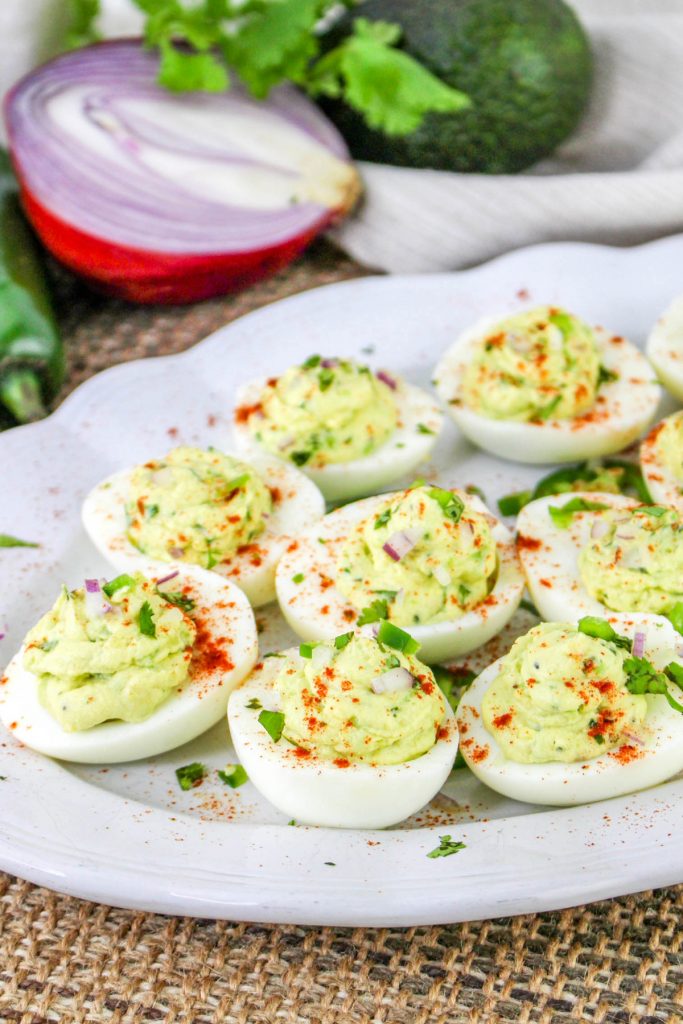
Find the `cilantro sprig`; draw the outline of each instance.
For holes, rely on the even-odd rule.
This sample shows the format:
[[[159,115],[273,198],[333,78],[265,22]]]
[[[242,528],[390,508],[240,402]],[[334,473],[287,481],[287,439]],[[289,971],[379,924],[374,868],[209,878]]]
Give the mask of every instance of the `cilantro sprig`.
[[[581,512],[606,510],[609,506],[602,503],[578,497],[569,501],[562,506],[548,506],[548,512],[555,525],[562,529],[566,529],[571,525],[574,515]]]
[[[417,129],[428,112],[457,112],[471,105],[467,95],[447,85],[399,47],[403,31],[398,25],[359,17],[352,20],[350,31],[325,53],[325,28],[340,6],[337,0],[133,0],[145,15],[144,35],[147,46],[159,52],[159,82],[173,92],[198,91],[221,92],[229,88],[234,73],[257,98],[265,98],[273,87],[288,80],[313,95],[340,99],[362,115],[369,126],[391,135],[408,135]],[[71,0],[72,21],[67,40],[69,46],[83,45],[97,38],[96,24],[101,0]],[[343,6],[354,7],[356,0],[343,0]]]
[[[460,841],[454,841],[450,835],[439,836],[439,846],[427,853],[428,858],[433,859],[450,856],[466,848],[466,844]]]

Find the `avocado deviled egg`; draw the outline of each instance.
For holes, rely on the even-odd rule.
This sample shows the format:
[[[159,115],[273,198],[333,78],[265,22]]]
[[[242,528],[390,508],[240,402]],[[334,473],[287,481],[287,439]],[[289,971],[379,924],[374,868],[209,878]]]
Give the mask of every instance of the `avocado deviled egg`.
[[[257,635],[253,613],[243,592],[229,581],[194,566],[173,565],[157,580],[137,573],[120,575],[109,581],[90,579],[74,591],[64,587],[53,606],[28,633],[22,646],[0,680],[0,719],[18,741],[44,754],[64,760],[87,763],[113,763],[153,756],[188,742],[218,722],[225,714],[229,693],[251,670],[257,658]]]
[[[664,617],[645,614],[619,614],[605,618],[585,617],[577,623],[542,623],[514,642],[510,652],[483,671],[466,691],[457,710],[461,754],[474,774],[491,789],[517,800],[544,805],[571,805],[601,800],[640,790],[671,778],[683,769],[683,660],[680,655],[681,637]]]
[[[503,458],[530,463],[564,462],[606,455],[621,450],[640,436],[654,418],[661,392],[648,361],[633,344],[598,327],[591,327],[576,316],[556,307],[542,306],[505,318],[484,320],[465,331],[445,353],[435,371],[435,385],[452,418],[473,443]]]
[[[654,426],[640,446],[640,459],[643,476],[654,500],[683,512],[683,410],[669,416]]]
[[[300,365],[291,367],[281,375],[251,382],[238,391],[234,422],[235,441],[238,448],[249,455],[265,451],[294,463],[316,483],[328,501],[347,500],[376,492],[405,474],[410,473],[430,454],[442,425],[443,416],[438,406],[426,392],[385,371],[374,372],[367,366],[343,358],[324,358],[315,354]]]
[[[300,534],[277,568],[276,587],[280,607],[291,628],[304,640],[324,640],[354,626],[373,629],[384,619],[408,631],[421,643],[421,659],[431,664],[472,651],[500,631],[516,611],[522,596],[524,581],[515,551],[513,537],[476,496],[419,483],[408,490],[369,498],[339,508]]]
[[[459,743],[453,713],[436,683],[432,672],[414,656],[420,646],[405,632],[385,621],[376,640],[349,632],[319,644],[305,644],[264,659],[231,697],[227,708],[230,732],[237,754],[251,781],[272,804],[297,823],[346,828],[384,828],[404,819],[431,801],[449,776]]]
[[[532,502],[520,511],[517,523],[517,542],[520,559],[531,595],[542,617],[549,621],[574,621],[585,615],[605,615],[611,612],[646,612],[667,615],[683,600],[683,520],[679,512],[666,506],[641,504],[625,496],[596,492],[577,492],[568,501],[566,495],[545,497]]]
[[[183,446],[172,450],[166,456],[108,477],[87,496],[82,512],[85,528],[99,551],[117,568],[130,571],[153,562],[181,561],[203,567],[238,584],[255,607],[273,600],[275,567],[295,534],[318,519],[324,514],[324,500],[315,485],[291,464],[264,454],[255,455],[248,463],[218,450]]]

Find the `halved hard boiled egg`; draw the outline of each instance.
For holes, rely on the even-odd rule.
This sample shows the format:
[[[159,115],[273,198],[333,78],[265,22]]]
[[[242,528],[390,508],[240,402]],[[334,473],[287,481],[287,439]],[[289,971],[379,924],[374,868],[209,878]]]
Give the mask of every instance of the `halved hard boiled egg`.
[[[408,652],[377,641],[348,632],[331,642],[291,649],[264,659],[232,695],[227,709],[232,743],[252,782],[271,803],[297,823],[346,828],[384,828],[405,819],[430,801],[444,784],[452,768],[458,743],[453,714],[429,670]],[[410,641],[408,635],[392,626],[394,633]]]
[[[510,652],[479,675],[462,697],[457,714],[462,754],[473,773],[491,789],[522,802],[561,806],[603,800],[656,785],[683,770],[683,691],[673,678],[683,679],[682,637],[663,617],[643,614],[610,614],[606,618],[574,623],[543,623],[516,641]]]
[[[604,615],[611,611],[640,611],[666,615],[683,597],[683,522],[679,513],[665,506],[641,504],[624,496],[598,492],[576,492],[572,496],[560,495],[538,499],[521,510],[517,523],[517,545],[528,588],[542,618],[551,621],[571,621],[586,615]]]
[[[375,372],[350,360],[313,356],[301,365],[292,367],[280,376],[252,381],[238,390],[234,418],[235,444],[249,457],[265,450],[292,462],[314,481],[328,501],[348,500],[376,492],[406,474],[410,473],[430,455],[443,423],[443,415],[437,403],[424,391],[385,371]]]
[[[683,512],[683,412],[676,412],[654,426],[640,446],[640,459],[642,472],[650,492],[654,500]]]
[[[274,578],[277,563],[299,530],[317,521],[324,514],[324,501],[316,486],[291,464],[261,453],[246,463],[218,450],[183,447],[172,450],[167,456],[110,476],[96,487],[85,500],[82,512],[84,526],[99,551],[118,569],[132,570],[150,562],[182,561],[197,564],[235,582],[245,593],[254,607],[275,599]]]
[[[375,628],[383,617],[410,632],[420,644],[420,658],[429,664],[470,652],[500,631],[520,604],[524,583],[511,534],[476,496],[421,484],[404,491],[369,498],[341,507],[301,533],[278,565],[276,584],[278,602],[289,625],[303,640],[325,640],[357,625]]]
[[[437,391],[455,422],[473,443],[503,458],[530,463],[564,462],[616,453],[639,437],[655,416],[660,394],[653,370],[635,345],[598,327],[593,328],[565,310],[543,306],[506,318],[483,319],[461,334],[440,360],[434,374]]]
[[[70,761],[86,763],[113,763],[153,756],[188,742],[218,722],[226,712],[229,693],[252,670],[258,651],[255,618],[245,594],[230,581],[199,567],[177,564],[166,566],[161,577],[123,574],[109,581],[85,580],[85,587],[72,591],[64,588],[53,607],[32,630],[0,680],[0,719],[16,739],[43,754]]]
[[[657,373],[659,379],[671,394],[683,402],[683,294],[674,300],[655,324],[647,340],[646,353]]]

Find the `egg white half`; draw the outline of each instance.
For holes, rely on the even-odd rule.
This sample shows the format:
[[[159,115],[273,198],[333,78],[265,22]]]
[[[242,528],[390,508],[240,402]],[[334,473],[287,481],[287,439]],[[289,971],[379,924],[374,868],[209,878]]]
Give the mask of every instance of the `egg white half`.
[[[513,799],[536,804],[562,806],[593,802],[648,788],[674,776],[683,770],[683,715],[670,707],[663,695],[646,695],[648,707],[642,746],[628,738],[622,746],[589,760],[570,763],[521,764],[507,758],[496,740],[484,727],[481,710],[484,695],[499,673],[502,659],[498,659],[480,675],[466,692],[458,707],[457,718],[462,753],[472,772],[491,789]],[[626,614],[610,614],[606,617],[618,633],[632,638],[637,629],[647,634],[644,655],[660,670],[672,661],[682,662],[677,652],[682,638],[665,618],[642,613]],[[680,704],[682,694],[679,688],[670,683],[670,693]]]
[[[677,479],[667,464],[661,459],[658,449],[657,440],[660,430],[667,422],[675,417],[680,417],[683,413],[678,412],[657,424],[650,432],[640,446],[640,459],[642,472],[652,497],[655,502],[672,507],[683,513],[683,482]]]
[[[253,672],[231,696],[228,707],[228,719],[232,741],[240,761],[257,789],[279,810],[298,823],[320,826],[363,829],[385,828],[405,819],[429,802],[438,792],[448,778],[457,752],[458,738],[453,712],[448,705],[439,735],[433,747],[422,756],[398,765],[376,766],[369,763],[351,762],[345,768],[315,756],[301,757],[296,748],[282,737],[276,744],[258,721],[260,710],[247,707],[250,702],[256,700],[264,709],[277,710],[278,694],[274,686],[279,666],[279,658],[269,658],[258,663]],[[293,649],[283,653],[298,656],[298,651]]]
[[[304,640],[318,641],[334,637],[353,628],[360,613],[333,584],[337,563],[350,532],[361,520],[371,516],[391,498],[391,493],[362,500],[335,510],[318,523],[301,533],[280,562],[276,575],[276,591],[281,610],[291,628]],[[403,627],[421,644],[418,658],[426,663],[437,663],[472,651],[498,633],[514,614],[521,600],[524,584],[511,533],[496,519],[476,496],[460,493],[462,497],[473,510],[488,516],[498,551],[499,569],[493,590],[484,602],[452,621]],[[301,583],[294,582],[301,575],[305,576]]]
[[[598,492],[573,492],[536,499],[522,509],[517,520],[517,544],[520,561],[532,599],[543,619],[556,622],[575,621],[585,615],[595,615],[606,617],[615,613],[589,594],[582,580],[579,568],[579,556],[582,550],[591,540],[591,530],[600,512],[579,512],[574,515],[569,526],[565,528],[557,526],[548,512],[550,506],[561,508],[576,497],[618,509],[630,509],[638,506],[639,502],[625,496]]]
[[[295,467],[281,460],[260,453],[249,459],[250,464],[273,494],[273,507],[262,534],[253,542],[213,568],[211,572],[230,579],[242,589],[255,608],[275,599],[274,577],[277,563],[300,529],[319,520],[325,512],[324,499],[316,486]],[[143,565],[155,565],[159,574],[169,563],[151,559],[132,545],[127,536],[125,505],[129,493],[132,468],[113,475],[101,482],[87,497],[83,505],[82,517],[85,528],[94,544],[105,558],[118,569],[129,571],[139,569]]]
[[[257,632],[253,613],[245,594],[231,582],[198,567],[172,563],[164,566],[164,577],[177,570],[179,574],[168,586],[176,590],[183,589],[196,603],[192,615],[201,626],[188,681],[176,692],[172,694],[144,721],[136,723],[117,721],[106,722],[81,732],[66,732],[38,701],[38,677],[23,667],[23,647],[11,661],[0,681],[0,720],[18,741],[50,757],[81,763],[116,763],[150,757],[188,742],[204,732],[224,717],[230,692],[252,669],[258,654]],[[220,664],[223,660],[219,655],[224,655],[233,668]],[[162,574],[146,572],[151,580]]]
[[[644,356],[633,344],[598,327],[594,328],[601,365],[619,375],[618,379],[600,386],[596,408],[587,414],[570,420],[550,419],[541,423],[521,422],[489,418],[458,403],[463,375],[481,338],[503,317],[483,319],[461,334],[442,357],[434,372],[436,390],[446,405],[449,414],[472,443],[502,458],[527,463],[568,462],[611,454],[627,446],[640,436],[656,415],[660,392],[654,372]]]
[[[413,472],[418,465],[429,457],[443,424],[443,412],[428,393],[392,374],[398,385],[395,395],[400,417],[399,426],[386,442],[369,455],[348,462],[331,464],[320,467],[305,465],[300,468],[317,486],[329,502],[348,500],[370,494],[382,489],[404,475]],[[254,437],[247,425],[235,420],[233,429],[236,448],[250,458],[265,450]],[[250,382],[237,390],[236,408],[256,405],[266,385],[266,377]],[[419,428],[419,423],[432,433],[425,433]]]
[[[646,353],[655,369],[660,380],[671,394],[683,402],[683,294],[674,300],[655,324],[647,340]]]

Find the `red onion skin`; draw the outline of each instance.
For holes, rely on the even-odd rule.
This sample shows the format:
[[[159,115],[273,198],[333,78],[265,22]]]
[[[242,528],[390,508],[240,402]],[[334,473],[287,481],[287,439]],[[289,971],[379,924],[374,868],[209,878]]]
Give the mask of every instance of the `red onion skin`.
[[[66,267],[86,279],[94,289],[106,295],[137,303],[175,305],[192,303],[242,289],[272,275],[295,259],[319,233],[332,223],[339,214],[329,210],[315,227],[274,247],[236,254],[189,255],[161,253],[121,246],[83,232],[54,215],[34,197],[23,179],[19,169],[15,167],[21,190],[21,199],[25,212],[44,245]]]

